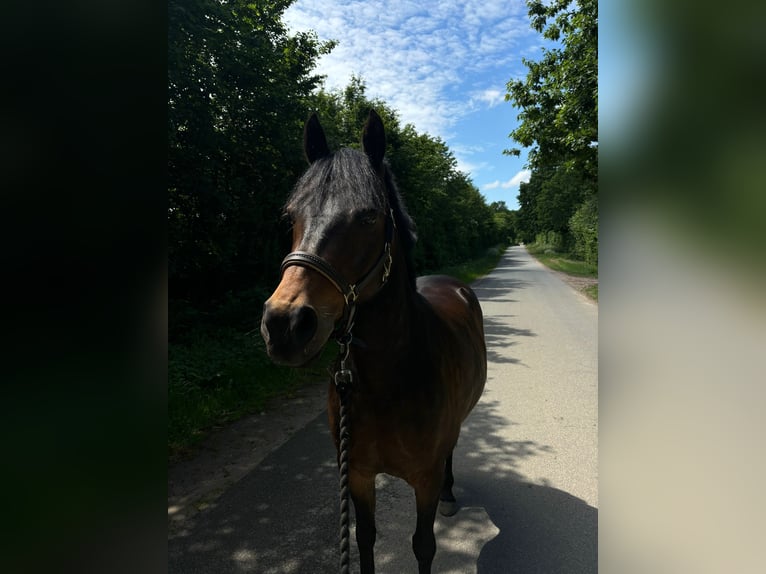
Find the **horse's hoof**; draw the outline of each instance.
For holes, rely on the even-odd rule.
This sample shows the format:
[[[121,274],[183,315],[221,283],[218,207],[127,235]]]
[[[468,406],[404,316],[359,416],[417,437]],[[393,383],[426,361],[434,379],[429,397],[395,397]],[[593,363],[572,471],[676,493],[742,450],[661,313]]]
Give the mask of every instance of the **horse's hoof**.
[[[440,514],[447,517],[450,517],[457,513],[458,509],[458,505],[456,501],[450,501],[440,500],[438,509]]]

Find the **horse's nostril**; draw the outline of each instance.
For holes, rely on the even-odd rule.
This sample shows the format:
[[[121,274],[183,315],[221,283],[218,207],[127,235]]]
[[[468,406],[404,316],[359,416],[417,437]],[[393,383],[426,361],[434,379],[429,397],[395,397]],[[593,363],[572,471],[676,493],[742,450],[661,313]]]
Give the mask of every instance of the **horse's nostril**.
[[[261,333],[265,341],[275,344],[281,343],[289,337],[289,318],[287,315],[273,312],[267,303],[264,307],[264,311],[261,322]]]
[[[290,324],[291,330],[297,344],[302,346],[309,342],[314,336],[316,332],[318,323],[317,315],[314,309],[307,306],[303,306],[292,312]]]

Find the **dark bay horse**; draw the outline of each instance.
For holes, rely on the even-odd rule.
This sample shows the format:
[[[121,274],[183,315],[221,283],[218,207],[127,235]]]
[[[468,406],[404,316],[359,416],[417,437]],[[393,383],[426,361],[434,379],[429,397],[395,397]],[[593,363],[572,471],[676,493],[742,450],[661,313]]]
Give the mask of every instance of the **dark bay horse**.
[[[486,354],[481,307],[470,287],[448,276],[415,277],[410,255],[416,239],[414,224],[405,209],[384,156],[386,143],[383,123],[373,109],[362,132],[362,152],[345,148],[331,154],[316,114],[310,117],[304,129],[304,149],[310,165],[286,203],[286,212],[293,224],[292,252],[283,261],[281,282],[265,304],[261,329],[270,356],[277,363],[301,367],[318,355],[329,338],[337,338],[347,353],[341,366],[350,381],[349,406],[350,429],[348,483],[356,514],[356,536],[363,574],[374,573],[375,511],[375,476],[381,472],[402,478],[416,491],[417,522],[412,545],[421,573],[429,573],[436,548],[433,525],[437,509],[450,516],[457,508],[453,492],[452,454],[463,422],[482,394],[486,378]],[[331,381],[328,400],[330,428],[338,448],[340,400],[338,387]]]

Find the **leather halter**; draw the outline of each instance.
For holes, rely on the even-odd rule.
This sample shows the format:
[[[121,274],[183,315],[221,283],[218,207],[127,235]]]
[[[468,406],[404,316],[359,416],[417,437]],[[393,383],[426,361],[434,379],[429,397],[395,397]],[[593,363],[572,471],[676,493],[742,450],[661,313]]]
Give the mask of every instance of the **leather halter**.
[[[281,274],[290,266],[299,266],[314,270],[326,278],[343,296],[345,303],[343,315],[340,324],[334,331],[337,340],[347,339],[353,327],[357,301],[366,288],[373,283],[374,277],[381,276],[381,281],[377,288],[376,292],[386,284],[390,274],[392,262],[391,247],[395,225],[393,210],[390,209],[386,222],[385,242],[383,251],[370,270],[354,283],[347,282],[339,272],[328,262],[317,255],[304,251],[297,250],[290,253],[285,257],[281,265]]]

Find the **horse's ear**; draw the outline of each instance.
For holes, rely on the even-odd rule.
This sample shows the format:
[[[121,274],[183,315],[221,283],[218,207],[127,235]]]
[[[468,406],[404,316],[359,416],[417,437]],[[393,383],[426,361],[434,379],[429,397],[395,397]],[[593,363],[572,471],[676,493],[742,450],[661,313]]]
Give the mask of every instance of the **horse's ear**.
[[[316,113],[312,113],[306,122],[304,129],[304,152],[307,160],[310,164],[323,157],[329,155],[329,150],[324,132],[319,121]]]
[[[368,119],[362,131],[362,146],[364,151],[369,157],[374,169],[379,170],[381,167],[385,153],[386,143],[385,131],[381,117],[371,108]]]

